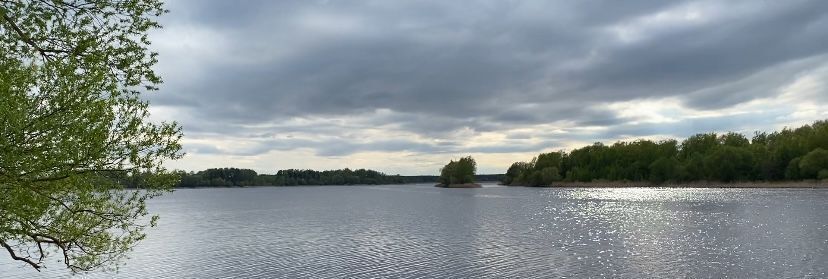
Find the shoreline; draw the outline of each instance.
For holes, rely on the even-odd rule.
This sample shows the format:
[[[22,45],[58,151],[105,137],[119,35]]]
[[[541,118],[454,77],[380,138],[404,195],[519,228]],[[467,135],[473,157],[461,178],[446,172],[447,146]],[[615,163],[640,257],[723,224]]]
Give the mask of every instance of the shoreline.
[[[828,181],[809,181],[787,182],[734,182],[730,183],[705,181],[681,183],[666,183],[658,184],[647,182],[617,182],[603,181],[601,182],[562,182],[544,186],[510,185],[502,185],[509,187],[526,187],[549,188],[765,188],[769,189],[778,188],[828,188]]]
[[[804,189],[813,188],[828,188],[828,181],[809,181],[787,182],[737,182],[729,183],[704,181],[685,183],[668,183],[656,184],[648,182],[617,182],[607,181],[585,182],[559,182],[551,185],[539,186],[517,185],[503,185],[496,181],[481,181],[481,182],[469,184],[454,184],[447,186],[440,184],[434,185],[434,187],[443,188],[481,188],[483,184],[494,184],[505,187],[553,188],[747,188],[786,189],[800,188]],[[337,185],[294,185],[288,186],[266,185],[234,186],[205,186],[183,187],[174,187],[171,189],[199,189],[222,188],[248,188],[271,187],[323,187],[327,186],[332,187],[397,185],[401,186],[410,185],[428,185],[431,183],[403,183],[401,184],[359,184]],[[124,189],[134,189],[128,187]]]
[[[445,188],[482,188],[482,186],[481,184],[473,183],[467,183],[463,184],[451,184],[447,185],[443,184],[438,184],[434,185],[434,187]]]

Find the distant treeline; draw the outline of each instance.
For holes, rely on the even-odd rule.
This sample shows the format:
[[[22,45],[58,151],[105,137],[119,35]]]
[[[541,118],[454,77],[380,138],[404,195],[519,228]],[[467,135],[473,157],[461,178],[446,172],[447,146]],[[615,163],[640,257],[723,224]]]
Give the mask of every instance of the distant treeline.
[[[234,168],[215,168],[197,172],[183,173],[178,187],[199,187],[214,186],[218,187],[233,186],[286,186],[309,185],[358,185],[401,184],[406,182],[400,175],[387,175],[378,171],[363,169],[352,170],[346,169],[321,171],[292,169],[278,171],[275,175],[269,174],[258,174],[254,170]]]
[[[415,176],[387,175],[381,172],[365,169],[351,170],[347,169],[319,171],[291,169],[278,171],[275,175],[269,174],[259,174],[255,171],[250,169],[228,168],[214,168],[196,172],[180,172],[181,180],[177,187],[221,187],[244,186],[288,186],[311,185],[370,185],[393,184],[424,183],[434,183],[438,182],[438,176],[423,175]],[[504,179],[504,174],[495,174],[491,175],[475,175],[477,181],[500,181]]]
[[[718,134],[714,133],[698,134],[690,137],[680,143],[676,140],[618,142],[608,146],[601,143],[597,143],[567,152],[542,153],[529,162],[515,162],[507,171],[503,183],[509,185],[522,185],[533,186],[550,185],[560,181],[649,181],[655,183],[674,182],[709,181],[731,182],[738,181],[791,181],[811,179],[828,179],[828,121],[818,121],[810,125],[770,133],[756,132],[751,139],[739,133]]]

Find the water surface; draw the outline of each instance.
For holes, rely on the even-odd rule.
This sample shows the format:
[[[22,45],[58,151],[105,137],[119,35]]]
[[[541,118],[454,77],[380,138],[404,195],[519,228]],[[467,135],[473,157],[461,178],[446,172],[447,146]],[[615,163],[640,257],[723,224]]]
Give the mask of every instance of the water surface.
[[[184,189],[152,201],[149,208],[162,216],[158,227],[152,229],[118,273],[91,273],[82,276],[93,278],[372,278],[380,277],[411,278],[454,277],[469,278],[590,277],[641,277],[828,278],[828,189],[669,189],[635,188],[535,188],[488,186],[480,189],[445,189],[422,185],[380,186],[256,187],[252,188]],[[11,261],[4,253],[0,258],[0,278],[44,278],[69,277],[59,264],[50,264],[48,269],[39,273]]]

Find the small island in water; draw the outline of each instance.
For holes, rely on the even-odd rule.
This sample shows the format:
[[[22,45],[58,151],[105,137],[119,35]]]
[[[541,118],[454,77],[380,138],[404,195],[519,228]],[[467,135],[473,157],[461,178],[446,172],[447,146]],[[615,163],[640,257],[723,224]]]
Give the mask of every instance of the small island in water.
[[[435,187],[450,188],[478,188],[482,187],[480,184],[474,183],[476,168],[476,161],[470,156],[461,158],[457,161],[452,160],[440,170],[439,184],[435,185]]]

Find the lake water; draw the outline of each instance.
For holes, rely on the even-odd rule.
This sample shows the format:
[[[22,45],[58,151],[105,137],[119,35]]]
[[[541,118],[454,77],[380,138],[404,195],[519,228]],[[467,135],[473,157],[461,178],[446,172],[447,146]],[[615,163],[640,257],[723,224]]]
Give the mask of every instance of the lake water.
[[[378,277],[415,278],[642,277],[828,278],[828,189],[747,189],[535,188],[488,186],[480,189],[445,189],[422,185],[393,186],[362,186],[272,187],[229,189],[184,189],[152,201],[150,209],[162,216],[158,227],[150,230],[148,238],[138,246],[119,273],[96,273],[83,275],[92,278],[374,278]],[[59,264],[53,264],[45,271],[38,273],[10,261],[6,254],[0,254],[0,278],[51,278],[69,276]]]

